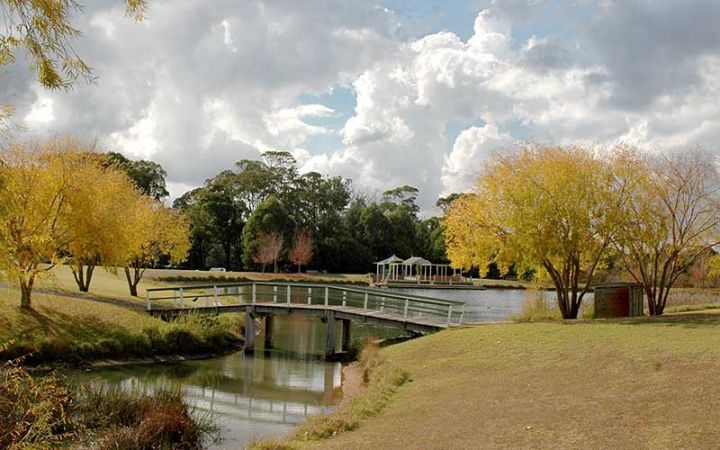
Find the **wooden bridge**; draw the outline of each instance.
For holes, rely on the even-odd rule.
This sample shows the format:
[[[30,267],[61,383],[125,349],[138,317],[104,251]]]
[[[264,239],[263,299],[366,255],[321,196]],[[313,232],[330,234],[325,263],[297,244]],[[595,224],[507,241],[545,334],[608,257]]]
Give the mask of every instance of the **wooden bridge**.
[[[256,318],[263,318],[265,331],[265,348],[272,348],[273,316],[281,314],[285,315],[300,314],[321,318],[326,324],[326,357],[332,357],[336,352],[336,321],[342,322],[341,351],[348,351],[351,341],[351,322],[373,323],[397,327],[412,333],[422,334],[462,324],[465,303],[391,292],[381,289],[298,283],[254,282],[233,283],[190,285],[147,289],[146,308],[150,314],[167,318],[191,312],[204,313],[242,312],[246,314],[244,351],[250,352],[254,351],[256,331]]]

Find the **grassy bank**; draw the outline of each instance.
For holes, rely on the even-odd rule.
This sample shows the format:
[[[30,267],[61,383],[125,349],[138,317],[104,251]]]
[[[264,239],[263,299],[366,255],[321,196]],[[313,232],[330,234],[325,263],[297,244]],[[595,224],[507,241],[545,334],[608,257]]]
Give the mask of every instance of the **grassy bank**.
[[[0,342],[13,342],[0,352],[0,359],[6,360],[24,356],[26,362],[35,364],[60,362],[80,364],[99,359],[145,358],[158,355],[210,353],[225,351],[238,345],[240,338],[240,315],[230,314],[213,317],[190,317],[170,323],[151,317],[140,309],[133,309],[82,297],[73,297],[42,293],[35,293],[33,301],[33,311],[23,311],[18,306],[17,291],[10,289],[0,289]]]
[[[676,318],[613,322],[503,324],[451,330],[386,348],[382,352],[390,362],[408,372],[413,381],[402,386],[378,415],[364,420],[357,429],[316,444],[311,442],[301,443],[302,447],[335,448],[619,448],[710,448],[720,441],[720,385],[715,377],[720,371],[720,318]]]

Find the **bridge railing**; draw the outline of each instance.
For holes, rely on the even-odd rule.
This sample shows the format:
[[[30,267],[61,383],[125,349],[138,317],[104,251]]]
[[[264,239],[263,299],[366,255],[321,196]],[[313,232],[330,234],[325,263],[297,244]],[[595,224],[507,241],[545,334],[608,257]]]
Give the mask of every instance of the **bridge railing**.
[[[147,289],[146,306],[148,311],[175,309],[207,308],[260,303],[268,303],[336,307],[343,307],[387,313],[407,319],[418,318],[446,324],[450,326],[462,324],[464,314],[464,302],[409,295],[378,289],[333,285],[274,282],[240,282],[231,283],[201,284]]]

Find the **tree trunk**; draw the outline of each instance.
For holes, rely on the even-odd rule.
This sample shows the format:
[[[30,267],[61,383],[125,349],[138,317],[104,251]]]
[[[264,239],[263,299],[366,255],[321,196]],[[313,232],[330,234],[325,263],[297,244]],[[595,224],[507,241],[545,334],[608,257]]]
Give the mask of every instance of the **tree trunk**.
[[[129,266],[124,268],[129,288],[129,293],[130,291],[131,296],[138,297],[138,292],[137,287],[140,281],[142,275],[139,268],[133,266],[133,275],[131,275]]]
[[[20,280],[21,298],[21,308],[26,309],[32,309],[31,301],[32,297],[32,292],[34,281],[34,277],[31,276],[26,282],[21,276]]]
[[[74,278],[78,287],[81,292],[88,292],[89,288],[92,278],[95,266],[96,265],[91,264],[85,265],[81,264],[71,265],[71,270]]]
[[[277,260],[276,260],[274,261],[273,262],[273,273],[277,273]]]
[[[298,273],[301,273],[301,266],[302,265],[298,264]]]

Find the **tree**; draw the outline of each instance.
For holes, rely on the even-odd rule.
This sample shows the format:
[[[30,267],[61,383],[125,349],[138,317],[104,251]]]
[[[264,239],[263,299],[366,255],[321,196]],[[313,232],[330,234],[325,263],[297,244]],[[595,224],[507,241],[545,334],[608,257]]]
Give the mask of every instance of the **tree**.
[[[0,6],[5,24],[4,30],[0,35],[0,66],[14,62],[16,52],[24,51],[30,61],[30,67],[43,87],[54,89],[70,89],[77,78],[92,79],[92,68],[73,50],[72,41],[81,35],[81,31],[73,27],[70,20],[74,12],[82,12],[82,6],[74,0],[41,1],[23,0],[1,0]],[[141,20],[146,10],[146,0],[124,0],[127,15],[133,16],[137,20]]]
[[[71,270],[81,292],[88,292],[95,267],[102,263],[106,269],[112,271],[115,266],[122,266],[127,258],[127,254],[135,245],[135,236],[131,231],[133,224],[127,223],[125,212],[134,208],[140,200],[141,195],[125,173],[111,167],[102,168],[99,155],[88,153],[88,158],[94,158],[96,162],[87,166],[84,171],[76,173],[77,178],[76,189],[69,193],[68,198],[72,207],[69,212],[69,219],[71,236],[67,251],[69,255]]]
[[[275,232],[259,232],[256,237],[256,251],[252,258],[255,263],[262,265],[262,271],[265,272],[265,266],[272,263],[274,267],[273,273],[277,273],[277,262],[280,257],[284,243],[284,238],[281,232],[273,231]]]
[[[242,232],[243,256],[243,263],[246,268],[252,268],[254,262],[252,257],[257,254],[259,246],[258,233],[271,233],[275,232],[280,233],[283,237],[292,235],[295,225],[294,219],[289,214],[281,202],[274,196],[270,196],[251,214]]]
[[[127,216],[128,222],[136,224],[134,228],[141,238],[136,241],[137,245],[129,253],[124,270],[131,295],[138,296],[137,287],[143,276],[147,267],[156,265],[164,260],[174,263],[178,263],[184,260],[189,249],[189,227],[186,217],[179,211],[165,207],[145,196]]]
[[[71,139],[55,139],[31,146],[18,144],[14,145],[2,155],[3,160],[0,166],[0,184],[2,188],[0,199],[0,267],[8,278],[17,280],[21,293],[21,308],[31,308],[33,287],[37,278],[44,275],[56,265],[67,261],[71,247],[78,235],[76,227],[83,229],[84,225],[76,223],[81,211],[87,211],[87,206],[93,202],[84,195],[88,178],[97,177],[98,161],[97,156],[85,151],[78,151],[78,141]]]
[[[701,258],[712,253],[714,247],[720,244],[720,186],[714,159],[711,155],[697,151],[690,151],[656,156],[644,155],[632,148],[620,148],[613,161],[615,190],[629,192],[617,218],[617,233],[612,242],[624,266],[634,279],[643,285],[651,315],[663,315],[670,290],[680,275],[686,272]]]
[[[112,152],[106,153],[106,164],[115,166],[119,169],[125,171],[140,192],[156,200],[161,200],[169,195],[166,185],[166,179],[167,174],[161,165],[155,162],[143,160],[135,161],[130,160],[120,153]]]
[[[495,263],[504,272],[508,272],[514,263],[519,274],[529,269],[543,269],[549,276],[555,287],[559,309],[563,318],[576,318],[583,298],[590,286],[594,272],[607,252],[612,238],[610,222],[615,217],[618,201],[614,198],[606,164],[592,152],[580,147],[548,147],[529,145],[512,154],[495,154],[480,175],[473,195],[465,195],[454,201],[444,222],[449,259],[453,267],[469,269],[473,266],[478,267],[484,275],[490,263]]]
[[[292,263],[298,266],[298,274],[301,270],[301,266],[309,264],[313,257],[313,246],[312,231],[308,229],[301,230],[297,230],[293,240],[293,246],[290,252],[289,258]]]
[[[233,265],[232,256],[235,250],[240,250],[242,232],[245,224],[242,217],[246,215],[246,208],[240,197],[236,174],[230,171],[224,171],[206,182],[205,187],[199,192],[197,206],[203,210],[202,217],[207,219],[206,225],[211,236],[222,248],[225,259],[224,263],[226,268],[230,269]]]

